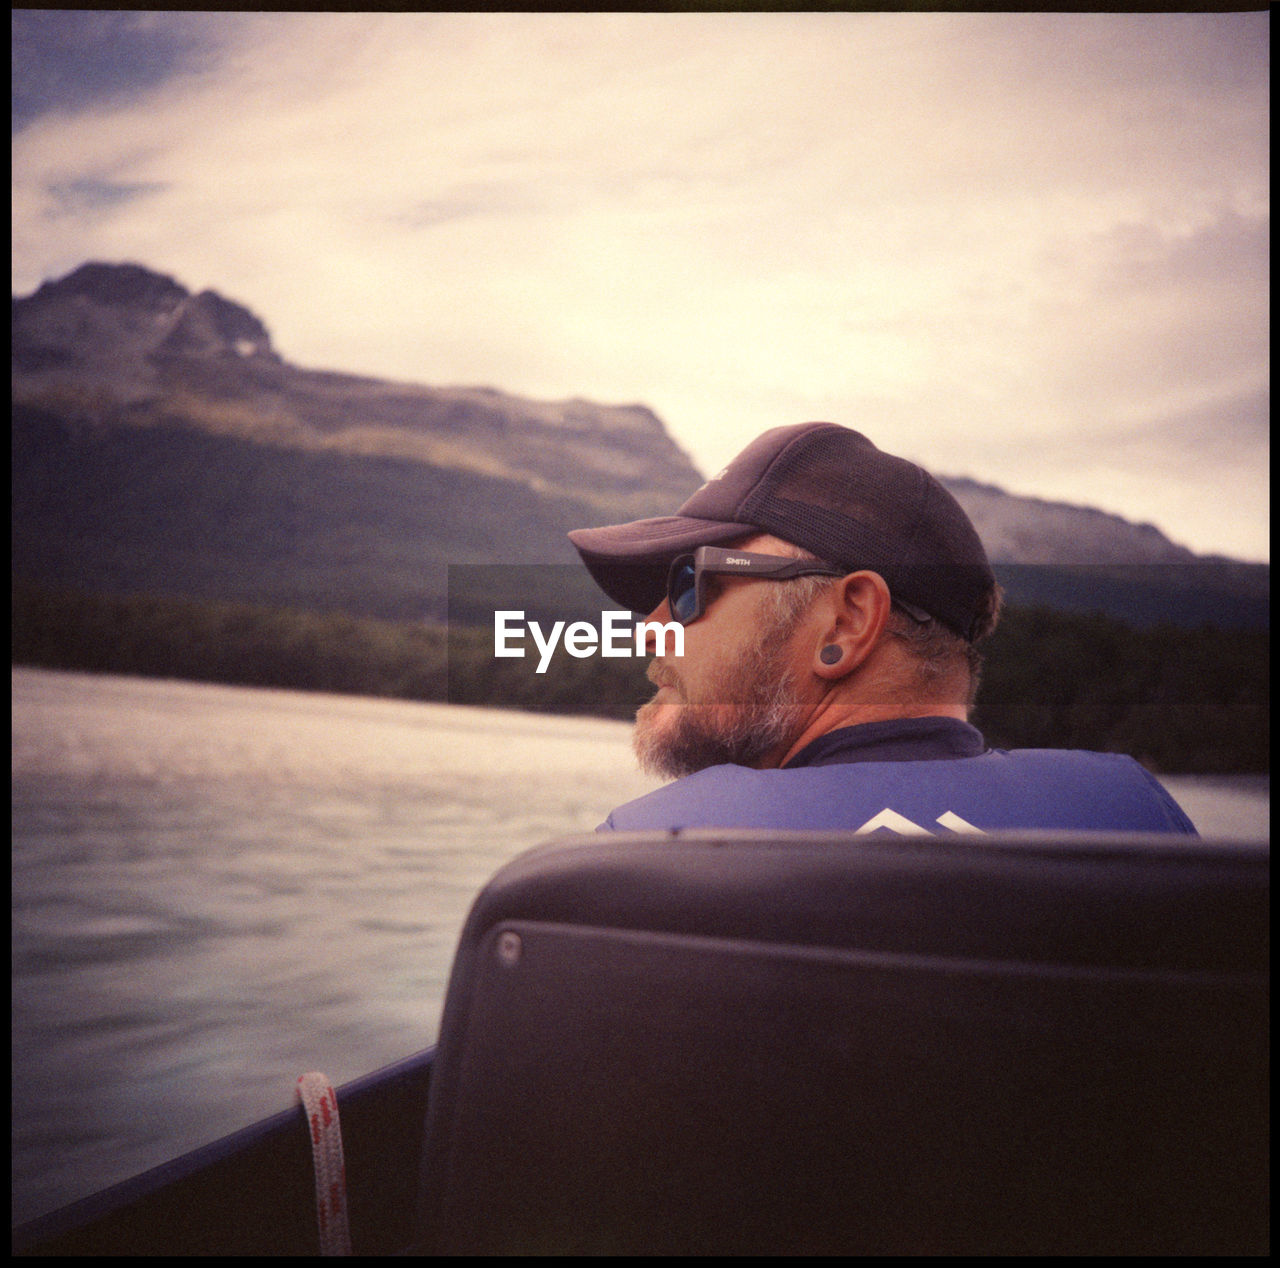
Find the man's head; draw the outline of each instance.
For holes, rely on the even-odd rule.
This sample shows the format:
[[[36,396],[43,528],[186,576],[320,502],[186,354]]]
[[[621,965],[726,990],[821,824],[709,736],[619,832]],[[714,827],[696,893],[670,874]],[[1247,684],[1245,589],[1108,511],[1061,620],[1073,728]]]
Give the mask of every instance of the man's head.
[[[688,589],[697,561],[703,610],[685,626],[685,656],[654,661],[649,675],[663,690],[638,715],[637,749],[648,768],[673,776],[725,761],[762,766],[778,765],[816,734],[858,721],[944,712],[963,716],[976,685],[977,643],[995,624],[999,594],[981,543],[961,508],[931,475],[909,462],[883,453],[857,432],[817,422],[766,432],[671,516],[569,534],[596,580],[615,601],[664,621],[674,618],[666,589],[672,560],[682,558],[672,585]],[[763,559],[743,570],[738,556],[698,547],[731,545],[738,551],[810,560],[819,574],[775,581],[776,566]],[[675,604],[686,620],[698,609],[687,594]]]

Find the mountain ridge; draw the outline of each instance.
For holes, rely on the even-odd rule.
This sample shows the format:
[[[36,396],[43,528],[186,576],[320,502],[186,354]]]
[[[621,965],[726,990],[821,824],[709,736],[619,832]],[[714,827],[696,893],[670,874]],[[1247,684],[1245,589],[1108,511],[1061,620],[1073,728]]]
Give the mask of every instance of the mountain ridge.
[[[488,387],[436,387],[292,365],[277,353],[265,322],[247,308],[210,290],[193,293],[175,279],[141,265],[91,262],[12,301],[15,574],[44,569],[71,585],[93,579],[76,554],[114,560],[110,572],[128,588],[130,558],[137,576],[191,590],[200,567],[175,555],[157,526],[223,559],[211,572],[234,587],[238,552],[245,571],[287,573],[291,550],[313,576],[335,568],[377,591],[376,568],[407,578],[416,559],[435,568],[453,562],[573,562],[564,529],[670,513],[702,482],[703,477],[648,406],[529,400]],[[1179,569],[1213,562],[1217,584],[1232,575],[1260,603],[1263,574],[1235,561],[1197,556],[1156,529],[1095,508],[1020,496],[966,476],[941,480],[967,509],[994,563],[1014,567]],[[460,534],[447,515],[476,520],[461,558],[444,551]],[[271,524],[272,499],[294,518],[286,525]],[[244,522],[258,525],[258,538],[239,531]],[[183,520],[184,500],[199,510]],[[392,606],[402,612],[404,584]]]
[[[577,398],[556,402],[533,401],[486,387],[439,388],[290,365],[275,352],[265,325],[247,309],[208,290],[193,295],[173,279],[138,266],[94,263],[13,302],[13,403],[99,423],[141,426],[175,414],[201,429],[288,448],[345,450],[365,456],[395,456],[509,478],[538,490],[558,490],[624,513],[686,496],[703,479],[647,406],[599,406]],[[554,463],[586,473],[567,482],[551,469]]]

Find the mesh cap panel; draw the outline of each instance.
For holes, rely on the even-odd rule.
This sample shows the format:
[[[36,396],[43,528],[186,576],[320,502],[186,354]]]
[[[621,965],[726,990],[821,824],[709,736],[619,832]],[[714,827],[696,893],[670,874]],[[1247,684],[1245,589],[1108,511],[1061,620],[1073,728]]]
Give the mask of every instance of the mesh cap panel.
[[[882,452],[859,433],[833,426],[802,433],[786,447],[739,507],[739,518],[849,570],[868,569],[881,574],[896,598],[920,607],[965,637],[969,637],[983,600],[995,582],[979,538],[959,504],[934,478],[915,464]]]

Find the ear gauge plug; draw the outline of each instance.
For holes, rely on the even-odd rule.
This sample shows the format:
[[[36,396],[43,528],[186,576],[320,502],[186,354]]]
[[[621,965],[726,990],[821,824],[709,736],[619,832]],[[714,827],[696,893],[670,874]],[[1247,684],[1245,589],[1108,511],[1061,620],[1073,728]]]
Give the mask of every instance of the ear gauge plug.
[[[819,653],[820,659],[825,665],[833,665],[842,659],[843,653],[842,649],[837,645],[825,645]]]

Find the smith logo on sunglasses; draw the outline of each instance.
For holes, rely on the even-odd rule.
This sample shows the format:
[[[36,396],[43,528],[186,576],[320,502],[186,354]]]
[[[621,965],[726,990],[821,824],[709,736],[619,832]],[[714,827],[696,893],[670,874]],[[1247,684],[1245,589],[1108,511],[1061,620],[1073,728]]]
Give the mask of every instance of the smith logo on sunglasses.
[[[587,621],[575,621],[568,625],[562,620],[555,621],[549,632],[544,632],[538,621],[525,621],[524,610],[499,610],[494,613],[494,657],[525,657],[523,645],[510,645],[514,641],[523,642],[525,623],[541,656],[535,672],[544,674],[563,632],[564,647],[572,657],[585,658],[598,652],[603,657],[629,657],[633,655],[641,657],[651,654],[646,644],[650,631],[656,635],[656,656],[666,656],[666,636],[669,631],[673,634],[672,656],[683,656],[683,625],[676,621],[665,624],[657,622],[635,622],[631,613],[624,611],[606,611],[602,613],[602,630],[598,631]]]

